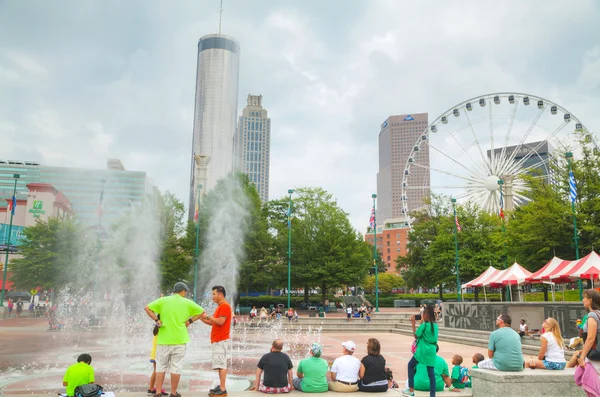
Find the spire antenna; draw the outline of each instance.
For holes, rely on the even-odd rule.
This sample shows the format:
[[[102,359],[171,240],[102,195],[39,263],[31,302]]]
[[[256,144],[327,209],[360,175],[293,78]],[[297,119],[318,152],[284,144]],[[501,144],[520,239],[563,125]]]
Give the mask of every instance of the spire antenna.
[[[220,36],[221,32],[222,21],[223,7],[223,0],[221,0],[220,5],[220,10],[219,27],[218,33]]]

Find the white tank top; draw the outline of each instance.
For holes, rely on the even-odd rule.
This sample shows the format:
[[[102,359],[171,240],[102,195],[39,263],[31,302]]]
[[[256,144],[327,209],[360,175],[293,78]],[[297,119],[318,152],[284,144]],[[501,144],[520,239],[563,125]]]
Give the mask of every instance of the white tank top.
[[[558,363],[562,363],[566,362],[564,354],[564,346],[561,348],[558,344],[554,336],[551,332],[545,332],[541,337],[546,339],[548,343],[547,342],[547,347],[545,357],[546,361],[554,362]]]

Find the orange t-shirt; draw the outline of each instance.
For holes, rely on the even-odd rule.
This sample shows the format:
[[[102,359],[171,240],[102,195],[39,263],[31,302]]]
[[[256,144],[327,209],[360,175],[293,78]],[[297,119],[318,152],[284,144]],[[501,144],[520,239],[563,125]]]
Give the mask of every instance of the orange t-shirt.
[[[212,325],[211,336],[211,343],[227,340],[230,338],[230,329],[231,323],[232,311],[231,307],[228,302],[224,301],[220,304],[219,304],[213,316],[216,318],[225,317],[226,319],[224,324],[220,326],[215,324]]]

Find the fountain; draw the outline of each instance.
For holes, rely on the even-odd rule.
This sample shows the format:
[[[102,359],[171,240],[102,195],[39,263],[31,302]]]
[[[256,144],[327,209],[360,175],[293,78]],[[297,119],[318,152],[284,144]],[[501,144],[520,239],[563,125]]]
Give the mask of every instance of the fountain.
[[[46,320],[38,320],[36,325],[20,328],[19,335],[11,334],[11,346],[4,349],[0,364],[0,386],[4,394],[23,393],[51,393],[64,390],[61,386],[65,370],[82,352],[91,354],[97,382],[107,390],[141,392],[146,390],[152,367],[149,361],[153,324],[142,309],[145,305],[159,296],[160,215],[153,200],[149,199],[138,206],[134,206],[102,240],[92,230],[79,241],[80,253],[70,270],[71,282],[58,292],[53,303],[56,307],[56,318],[66,326],[59,332],[48,332]],[[206,238],[206,247],[202,253],[198,285],[203,294],[201,304],[209,313],[215,309],[210,297],[211,287],[217,284],[225,286],[228,300],[236,294],[238,267],[242,260],[245,231],[249,218],[248,201],[238,180],[234,178],[226,178],[216,189],[221,189],[221,199],[214,204]],[[231,363],[228,378],[228,389],[232,391],[247,389],[254,378],[256,364],[261,355],[268,352],[272,340],[279,338],[285,341],[285,350],[295,362],[306,356],[307,346],[314,341],[320,341],[320,329],[291,330],[276,321],[261,329],[246,327],[243,320],[233,329],[230,344]],[[198,321],[189,329],[191,338],[179,389],[189,391],[205,391],[217,383],[217,374],[211,370],[209,336],[210,328]],[[0,338],[9,334],[0,331]]]

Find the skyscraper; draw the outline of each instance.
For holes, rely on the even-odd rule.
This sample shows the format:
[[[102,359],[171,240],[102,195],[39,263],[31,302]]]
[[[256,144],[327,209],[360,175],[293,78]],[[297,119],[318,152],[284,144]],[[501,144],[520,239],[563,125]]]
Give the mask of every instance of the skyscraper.
[[[410,153],[414,145],[421,136],[428,125],[428,113],[389,116],[381,126],[379,137],[379,171],[377,175],[377,213],[378,225],[389,219],[403,218],[401,196],[404,170]],[[428,168],[418,167],[411,167],[411,181],[415,186],[430,187],[429,158],[429,145],[422,145],[420,149],[427,159],[425,164]],[[407,197],[409,210],[424,207],[424,199],[428,198],[429,189],[422,189]]]
[[[243,110],[242,115],[239,119],[238,129],[235,142],[236,162],[236,168],[248,175],[250,182],[256,187],[262,202],[268,201],[269,193],[270,144],[271,120],[267,116],[267,111],[262,106],[262,96],[248,95],[247,105]]]
[[[189,218],[193,220],[199,185],[202,185],[202,191],[205,192],[213,188],[218,180],[226,176],[233,168],[233,142],[236,129],[238,90],[240,45],[235,39],[219,34],[203,36],[198,43],[197,73],[194,118],[189,204]]]

